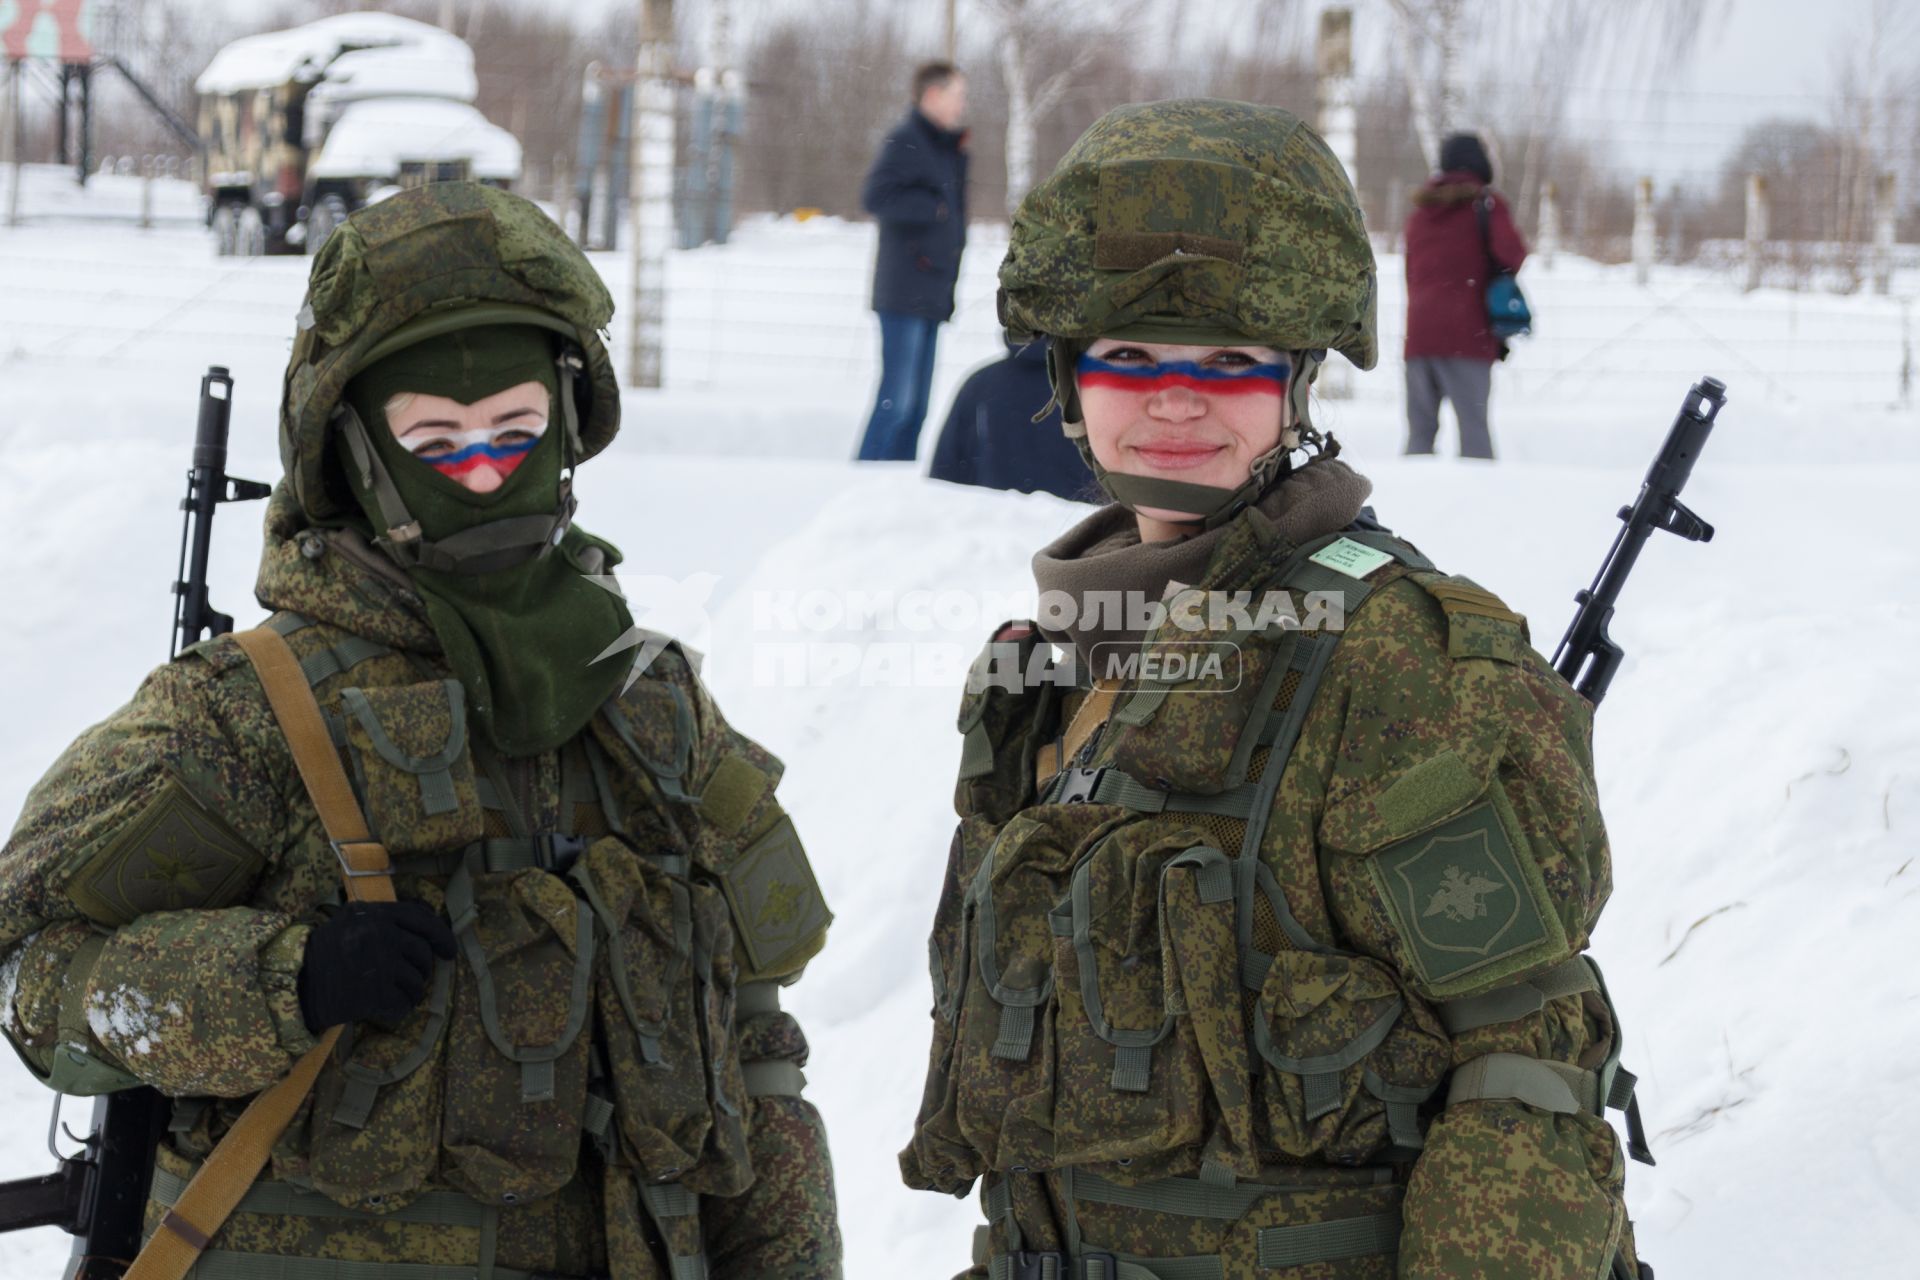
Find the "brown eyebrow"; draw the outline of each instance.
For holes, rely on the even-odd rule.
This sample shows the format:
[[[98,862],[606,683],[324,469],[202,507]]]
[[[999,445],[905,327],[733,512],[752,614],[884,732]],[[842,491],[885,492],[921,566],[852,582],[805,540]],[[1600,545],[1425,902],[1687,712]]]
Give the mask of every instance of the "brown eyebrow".
[[[410,425],[402,430],[400,434],[404,437],[423,429],[437,429],[458,428],[459,424],[453,420],[441,419],[427,419]],[[498,425],[519,416],[541,414],[541,409],[530,407],[511,410],[495,415],[492,420],[492,425]]]

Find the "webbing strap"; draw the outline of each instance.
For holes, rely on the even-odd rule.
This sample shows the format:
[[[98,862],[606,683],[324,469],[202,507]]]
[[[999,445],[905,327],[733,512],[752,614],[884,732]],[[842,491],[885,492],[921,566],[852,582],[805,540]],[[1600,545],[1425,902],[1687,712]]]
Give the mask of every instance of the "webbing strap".
[[[1030,1053],[1035,1021],[1032,1005],[1002,1005],[995,1041],[991,1049],[992,1058],[1025,1062]]]
[[[186,1280],[544,1280],[542,1276],[512,1268],[358,1261],[259,1254],[225,1250],[206,1250]]]
[[[697,1219],[699,1212],[699,1197],[678,1182],[640,1184],[639,1191],[642,1202],[648,1213],[661,1227],[661,1236],[667,1243],[672,1280],[706,1280],[708,1269],[707,1257],[704,1251],[687,1254],[673,1252],[671,1242],[675,1234],[666,1229],[665,1219],[692,1217]]]
[[[1208,1185],[1197,1178],[1173,1177],[1135,1185],[1117,1183],[1082,1169],[1075,1179],[1075,1197],[1083,1202],[1212,1220],[1239,1221],[1260,1199],[1285,1189],[1257,1183],[1240,1183],[1230,1187]]]
[[[1473,1100],[1516,1100],[1557,1114],[1600,1113],[1597,1074],[1568,1064],[1512,1054],[1494,1053],[1470,1060],[1455,1069],[1447,1098],[1447,1107]]]
[[[1224,1262],[1216,1255],[1163,1258],[1089,1251],[1074,1261],[1057,1252],[994,1255],[988,1262],[988,1280],[1224,1280]]]
[[[1592,966],[1584,956],[1574,956],[1533,977],[1474,996],[1441,1002],[1436,1009],[1450,1034],[1456,1035],[1486,1026],[1515,1020],[1541,1011],[1550,999],[1598,990],[1599,984]]]
[[[1216,794],[1208,794],[1160,790],[1146,785],[1116,769],[1101,770],[1091,796],[1093,803],[1115,804],[1142,812],[1200,813],[1243,819],[1249,817],[1261,791],[1257,783],[1243,784]]]
[[[279,1217],[330,1218],[369,1222],[416,1224],[480,1229],[489,1206],[455,1191],[429,1191],[391,1212],[379,1213],[341,1205],[320,1192],[305,1190],[285,1181],[265,1180],[252,1187],[236,1206],[233,1212]],[[189,1181],[158,1165],[154,1168],[150,1199],[169,1208],[177,1205]]]
[[[1401,1231],[1401,1214],[1397,1211],[1293,1226],[1261,1228],[1258,1233],[1258,1262],[1262,1268],[1282,1268],[1370,1255],[1396,1252]]]
[[[358,636],[349,635],[332,647],[316,651],[300,661],[301,669],[310,686],[317,686],[324,680],[347,672],[366,660],[390,654],[392,650],[388,647]]]
[[[278,1082],[257,1094],[202,1166],[126,1272],[124,1280],[182,1280],[260,1175],[274,1145],[304,1101],[342,1032],[335,1026]],[[309,685],[287,641],[276,630],[260,628],[233,635],[253,664],[309,796],[340,861],[348,899],[367,902],[395,900],[387,851],[372,838]],[[216,1280],[215,1273],[202,1271],[199,1280]],[[336,1280],[337,1273],[330,1273],[314,1280]]]
[[[801,1096],[806,1082],[804,1074],[799,1066],[787,1059],[770,1059],[741,1064],[747,1097],[751,1098],[773,1096]]]
[[[737,988],[735,1002],[735,1017],[736,1023],[746,1018],[781,1012],[779,983],[771,981],[744,983]]]

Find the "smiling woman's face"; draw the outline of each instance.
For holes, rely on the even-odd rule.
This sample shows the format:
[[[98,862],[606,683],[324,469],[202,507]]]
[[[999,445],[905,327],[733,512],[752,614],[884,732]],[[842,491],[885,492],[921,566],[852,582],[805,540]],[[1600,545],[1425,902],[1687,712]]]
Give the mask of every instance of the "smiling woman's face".
[[[385,406],[386,419],[395,437],[413,456],[476,493],[497,491],[531,450],[546,429],[549,397],[544,384],[530,380],[467,405],[447,397],[412,392],[396,396]]]
[[[1290,371],[1286,354],[1268,347],[1164,344],[1105,338],[1095,340],[1078,364],[1076,381],[1089,444],[1096,459],[1107,471],[1231,489],[1246,481],[1254,461],[1280,443]],[[1149,527],[1192,522],[1199,514],[1140,507],[1143,539],[1153,541],[1178,535],[1178,530]]]

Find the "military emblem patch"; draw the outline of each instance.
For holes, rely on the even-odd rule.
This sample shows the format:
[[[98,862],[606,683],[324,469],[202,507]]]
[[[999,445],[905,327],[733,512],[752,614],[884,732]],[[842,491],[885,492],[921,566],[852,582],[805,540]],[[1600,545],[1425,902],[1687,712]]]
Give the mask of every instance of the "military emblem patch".
[[[832,918],[790,818],[783,816],[773,827],[754,841],[721,880],[748,962],[756,974],[780,973],[781,965],[829,924]]]
[[[219,817],[203,807],[180,779],[170,774],[163,788],[127,828],[85,862],[68,886],[68,895],[89,919],[115,928],[153,911],[227,906],[239,900],[267,861]]]
[[[1543,914],[1537,902],[1532,881],[1493,801],[1485,801],[1438,827],[1392,845],[1372,857],[1375,881],[1424,980],[1437,992],[1456,985],[1464,975],[1476,975],[1475,984],[1486,979],[1480,971],[1507,959],[1515,970],[1533,959],[1530,954],[1543,945],[1554,946],[1560,932],[1557,920]]]

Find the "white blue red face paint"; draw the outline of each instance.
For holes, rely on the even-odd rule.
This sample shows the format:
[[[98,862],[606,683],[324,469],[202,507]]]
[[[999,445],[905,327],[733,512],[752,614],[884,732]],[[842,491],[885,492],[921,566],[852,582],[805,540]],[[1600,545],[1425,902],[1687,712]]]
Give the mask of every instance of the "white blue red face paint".
[[[1076,380],[1081,388],[1105,388],[1143,394],[1180,386],[1206,395],[1257,395],[1279,397],[1286,393],[1291,371],[1288,362],[1248,363],[1235,368],[1187,361],[1155,362],[1132,360],[1117,362],[1085,354],[1076,362]]]
[[[418,459],[456,482],[462,482],[474,471],[483,467],[495,470],[503,482],[515,470],[537,444],[546,427],[544,420],[516,422],[499,426],[419,433],[424,439],[408,439],[405,443]]]

